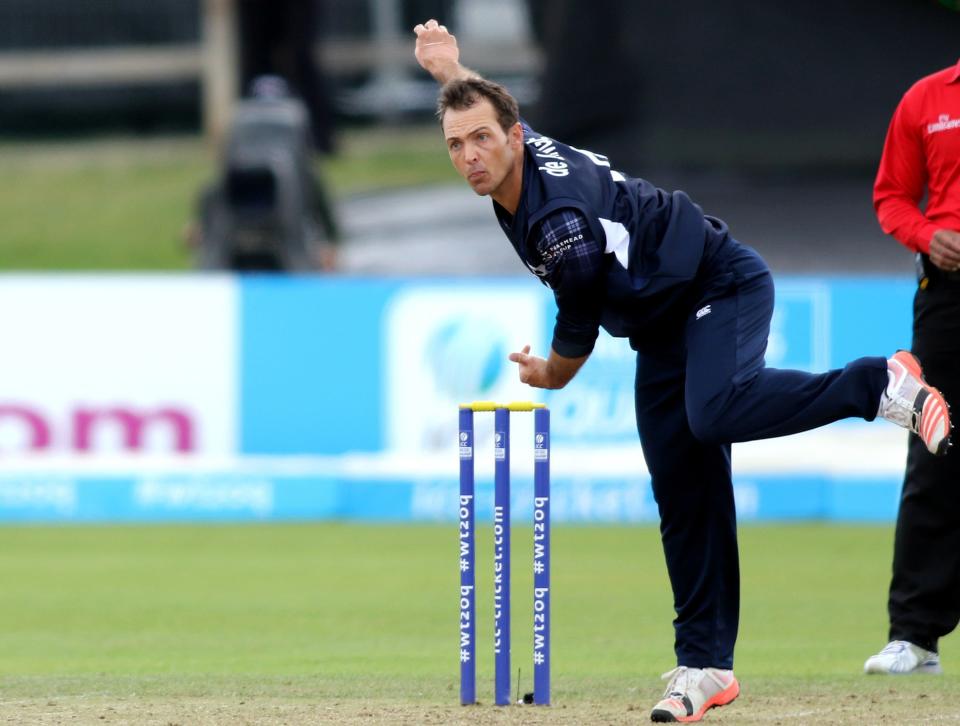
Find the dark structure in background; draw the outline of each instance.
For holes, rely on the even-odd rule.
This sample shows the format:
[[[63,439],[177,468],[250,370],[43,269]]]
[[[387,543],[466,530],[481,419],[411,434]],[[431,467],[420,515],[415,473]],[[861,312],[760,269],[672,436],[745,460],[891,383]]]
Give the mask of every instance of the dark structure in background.
[[[539,107],[525,110],[539,130],[610,154],[626,171],[641,174],[652,166],[703,168],[842,167],[872,174],[889,117],[903,88],[931,69],[946,67],[960,56],[960,14],[956,0],[849,0],[833,3],[782,3],[741,0],[666,2],[662,0],[516,0],[527,3],[546,57]],[[0,51],[194,43],[200,38],[200,0],[3,0],[0,4]],[[126,130],[149,132],[200,128],[200,84],[193,82],[132,87],[0,89],[0,133],[29,135]],[[319,25],[313,40],[368,39],[374,24],[368,0],[299,0]],[[452,17],[456,0],[401,0],[400,19],[408,28],[428,16]],[[354,68],[329,78],[335,113],[338,93],[369,80]]]
[[[451,28],[453,21],[453,7],[456,0],[403,0],[401,11],[404,29],[412,32],[412,28],[417,24],[423,22],[427,19],[434,18],[446,22]]]
[[[778,3],[747,0],[618,3],[614,0],[528,0],[546,54],[538,107],[525,109],[537,129],[582,147],[609,154],[617,167],[667,188],[687,190],[708,213],[722,216],[738,239],[758,249],[776,273],[817,273],[823,270],[912,274],[910,262],[884,236],[876,222],[870,192],[889,117],[904,90],[925,73],[954,64],[960,54],[960,12],[955,0],[852,0],[834,3]]]
[[[535,29],[541,34],[546,60],[539,105],[530,115],[538,130],[610,155],[627,172],[640,173],[645,168],[679,164],[694,168],[842,167],[873,173],[889,118],[903,90],[924,74],[955,63],[960,55],[960,14],[953,3],[934,0],[849,0],[833,3],[777,3],[752,0],[687,0],[683,2],[596,0],[529,0]]]
[[[316,152],[328,154],[334,150],[334,111],[328,83],[319,59],[318,43],[325,4],[322,0],[236,0],[241,84],[254,95],[240,103],[235,112],[226,149],[226,167],[219,226],[203,237],[207,253],[215,245],[218,254],[202,256],[205,261],[217,260],[220,264],[211,266],[240,269],[292,270],[333,269],[336,261],[331,247],[340,241],[331,198],[321,179],[310,167]]]
[[[254,80],[254,93],[237,105],[229,131],[218,179],[202,194],[200,206],[200,226],[195,238],[198,268],[205,269],[280,271],[307,271],[333,268],[331,241],[336,240],[336,226],[324,191],[311,165],[314,155],[307,107],[289,93],[285,82],[274,75]]]
[[[200,36],[200,0],[84,0],[78,3],[59,0],[1,0],[0,5],[0,52],[55,50],[83,50],[102,47],[149,46],[198,43]],[[0,89],[0,131],[5,135],[66,135],[117,130],[152,133],[199,128],[201,123],[200,92],[199,80],[148,84],[56,88],[46,87]]]
[[[646,79],[647,72],[640,47],[646,40],[642,28],[652,28],[647,18],[652,6],[661,4],[654,1],[624,2],[617,0],[593,0],[587,3],[570,0],[528,0],[532,27],[543,49],[545,58],[538,104],[525,111],[536,129],[572,144],[596,150],[609,156],[627,171],[639,157],[637,148],[642,142]],[[674,12],[682,13],[679,6]]]
[[[307,61],[306,43],[312,43],[312,58],[316,61],[324,41],[372,41],[374,21],[371,0],[236,0],[240,40],[247,48],[241,73],[245,82],[261,72],[275,72],[286,77],[311,109],[316,146],[322,153],[332,148],[334,139],[328,134],[333,116],[344,114],[335,101],[338,95],[363,85],[370,79],[372,69],[352,62],[338,71],[311,69]],[[199,80],[148,83],[54,87],[0,87],[0,135],[29,137],[126,132],[148,133],[193,132],[201,128],[201,90]],[[0,52],[77,50],[180,45],[193,45],[201,41],[202,0],[1,0],[0,5]],[[454,0],[400,0],[399,15],[403,35],[425,16],[451,17]],[[281,36],[297,50],[278,52],[274,44]],[[376,54],[369,49],[371,63]]]
[[[241,69],[241,86],[248,89],[254,78],[266,74],[274,74],[286,79],[295,94],[303,100],[310,115],[310,122],[315,148],[322,153],[330,153],[334,146],[334,127],[332,102],[325,74],[318,64],[318,56],[315,52],[323,11],[322,3],[315,0],[237,0],[238,35]]]

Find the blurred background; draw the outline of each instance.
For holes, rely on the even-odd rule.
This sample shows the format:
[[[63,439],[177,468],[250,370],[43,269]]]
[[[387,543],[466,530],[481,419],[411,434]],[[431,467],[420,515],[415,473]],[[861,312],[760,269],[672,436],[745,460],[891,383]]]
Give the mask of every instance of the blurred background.
[[[779,280],[769,363],[813,370],[910,345],[911,254],[878,229],[871,203],[872,184],[887,125],[900,96],[916,79],[957,62],[960,14],[954,0],[854,0],[833,4],[690,0],[685,3],[552,0],[5,0],[0,6],[0,306],[5,355],[0,360],[0,519],[24,521],[335,518],[452,519],[456,402],[476,398],[529,398],[504,359],[526,342],[542,353],[549,343],[554,311],[551,296],[530,280],[496,225],[487,200],[475,197],[451,169],[433,115],[436,86],[413,60],[413,24],[436,16],[458,35],[463,63],[509,86],[538,131],[610,156],[615,167],[669,189],[681,188],[767,259]],[[742,446],[738,492],[744,517],[890,519],[894,512],[906,445],[900,430],[846,423],[821,434]],[[655,518],[632,419],[632,357],[625,344],[605,338],[572,387],[543,396],[554,410],[559,518],[644,521]],[[838,496],[862,485],[877,487],[873,498]],[[855,462],[839,466],[834,454],[856,446]]]

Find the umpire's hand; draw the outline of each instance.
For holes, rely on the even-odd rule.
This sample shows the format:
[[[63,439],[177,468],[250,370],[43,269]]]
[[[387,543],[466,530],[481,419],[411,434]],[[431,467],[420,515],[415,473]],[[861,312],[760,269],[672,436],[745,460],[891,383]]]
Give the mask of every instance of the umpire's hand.
[[[943,229],[936,231],[931,239],[929,258],[938,268],[950,272],[960,270],[960,232]]]

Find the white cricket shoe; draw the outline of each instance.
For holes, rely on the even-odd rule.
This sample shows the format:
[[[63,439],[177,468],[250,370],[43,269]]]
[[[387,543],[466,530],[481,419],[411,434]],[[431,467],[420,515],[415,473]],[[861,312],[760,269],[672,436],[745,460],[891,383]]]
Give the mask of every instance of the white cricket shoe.
[[[904,427],[919,435],[930,452],[936,455],[945,455],[949,448],[952,428],[949,407],[939,391],[925,382],[919,360],[907,351],[899,350],[887,362],[889,383],[882,394],[878,412],[878,416]]]
[[[732,671],[712,668],[703,669],[680,666],[664,674],[661,678],[670,679],[662,700],[655,705],[651,713],[651,721],[656,722],[693,722],[700,721],[708,709],[730,704],[739,694],[739,684]]]
[[[883,650],[867,659],[864,666],[864,673],[871,674],[905,675],[910,674],[941,674],[942,670],[938,654],[924,649],[907,641],[896,640],[889,642]]]

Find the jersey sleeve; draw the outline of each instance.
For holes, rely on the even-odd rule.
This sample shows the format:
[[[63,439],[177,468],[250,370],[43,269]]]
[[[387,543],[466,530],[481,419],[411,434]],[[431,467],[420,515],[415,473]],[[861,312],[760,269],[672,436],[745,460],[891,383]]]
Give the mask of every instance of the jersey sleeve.
[[[904,96],[891,119],[874,187],[873,200],[879,223],[884,231],[912,250],[929,254],[930,240],[937,227],[924,216],[919,206],[928,180],[921,126],[916,109],[919,100],[915,87]]]
[[[594,235],[586,218],[579,210],[566,208],[554,211],[541,221],[534,237],[537,256],[540,262],[538,273],[554,292],[558,310],[552,344],[553,350],[560,356],[574,358],[586,356],[591,352],[598,336],[604,296],[605,267],[604,246]]]

